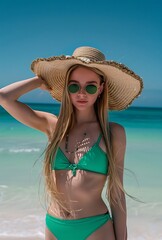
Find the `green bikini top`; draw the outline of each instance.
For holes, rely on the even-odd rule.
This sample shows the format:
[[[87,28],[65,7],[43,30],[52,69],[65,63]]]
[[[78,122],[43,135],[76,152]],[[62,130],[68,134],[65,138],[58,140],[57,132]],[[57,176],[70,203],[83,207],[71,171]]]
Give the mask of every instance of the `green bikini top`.
[[[108,171],[108,161],[107,154],[100,148],[99,143],[101,139],[102,135],[101,133],[96,142],[81,158],[77,164],[73,163],[70,162],[63,152],[59,146],[58,149],[56,153],[55,158],[52,164],[52,170],[71,170],[73,174],[73,176],[75,176],[78,169],[87,171],[94,172],[101,174],[107,175]]]

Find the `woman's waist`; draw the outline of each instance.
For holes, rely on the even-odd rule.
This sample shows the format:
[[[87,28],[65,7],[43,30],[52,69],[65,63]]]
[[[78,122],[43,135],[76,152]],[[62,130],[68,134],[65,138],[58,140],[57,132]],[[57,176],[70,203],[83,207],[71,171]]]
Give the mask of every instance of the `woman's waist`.
[[[51,216],[48,212],[46,215],[46,223],[47,225],[49,221],[53,223],[55,222],[56,223],[61,223],[61,225],[64,224],[67,226],[68,225],[72,225],[70,226],[74,227],[73,223],[77,224],[84,223],[88,223],[92,222],[91,223],[95,221],[96,222],[97,220],[101,220],[101,219],[105,221],[105,220],[107,221],[108,220],[112,220],[111,216],[107,210],[106,212],[99,214],[91,215],[78,218],[71,218],[73,217],[69,218],[70,217],[66,218],[60,217],[52,215]]]
[[[102,199],[103,198],[95,200],[93,198],[90,203],[89,200],[87,203],[83,202],[78,202],[78,203],[73,201],[65,204],[65,209],[59,206],[56,206],[56,204],[50,206],[48,210],[48,213],[53,216],[56,217],[66,219],[75,219],[84,218],[97,215],[104,214],[108,211],[108,208]]]

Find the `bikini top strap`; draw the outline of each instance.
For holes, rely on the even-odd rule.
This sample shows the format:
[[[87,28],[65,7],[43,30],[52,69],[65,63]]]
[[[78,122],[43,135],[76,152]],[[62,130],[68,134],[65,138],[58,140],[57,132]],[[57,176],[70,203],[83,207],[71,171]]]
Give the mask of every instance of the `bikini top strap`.
[[[102,137],[102,133],[101,132],[97,140],[96,144],[99,145],[100,141]]]

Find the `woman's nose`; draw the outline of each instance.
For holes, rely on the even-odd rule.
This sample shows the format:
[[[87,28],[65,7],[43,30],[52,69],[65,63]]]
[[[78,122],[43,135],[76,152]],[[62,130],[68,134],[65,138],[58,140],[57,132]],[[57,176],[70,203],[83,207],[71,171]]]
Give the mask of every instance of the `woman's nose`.
[[[84,88],[80,87],[79,92],[78,90],[78,94],[81,94],[86,95],[86,92]]]

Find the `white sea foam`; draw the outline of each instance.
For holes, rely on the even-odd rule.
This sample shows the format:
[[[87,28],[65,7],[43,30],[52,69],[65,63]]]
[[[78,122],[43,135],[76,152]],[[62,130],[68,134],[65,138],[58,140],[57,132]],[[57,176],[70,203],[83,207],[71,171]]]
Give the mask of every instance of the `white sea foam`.
[[[28,237],[38,237],[42,239],[44,239],[44,227],[45,229],[44,222],[44,216],[28,215],[27,216],[21,217],[15,217],[9,218],[4,220],[0,218],[0,237],[15,237],[19,238]]]
[[[17,148],[19,149],[14,148],[12,149],[10,149],[9,152],[14,153],[27,153],[36,152],[40,152],[40,148]]]
[[[1,188],[5,189],[9,187],[6,185],[0,185],[0,189]]]
[[[0,148],[0,153],[4,153],[2,152],[7,153],[7,152],[12,153],[28,153],[35,152],[39,152],[42,150],[39,148],[19,148],[13,147],[15,148],[11,148],[5,147],[7,148],[3,147],[5,148]]]
[[[129,200],[131,201],[128,201],[128,228],[129,238],[127,239],[134,240],[162,240],[162,235],[161,226],[162,220],[161,222],[162,210],[162,203],[158,201],[159,202],[138,203],[140,202],[133,201]]]

